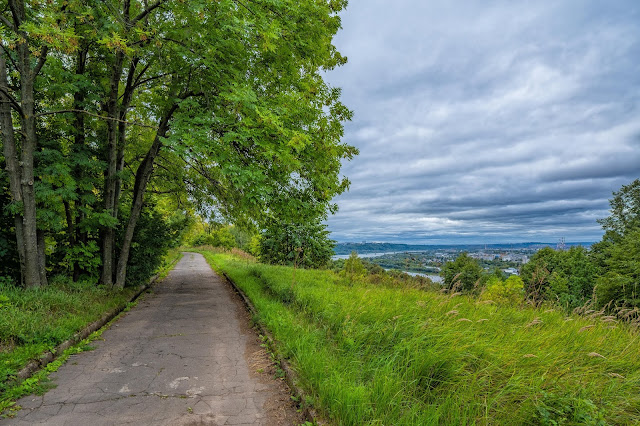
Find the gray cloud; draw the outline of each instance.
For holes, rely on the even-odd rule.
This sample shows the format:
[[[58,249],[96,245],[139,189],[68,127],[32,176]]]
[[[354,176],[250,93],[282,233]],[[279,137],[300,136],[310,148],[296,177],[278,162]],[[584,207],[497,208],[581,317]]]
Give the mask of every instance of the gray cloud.
[[[326,75],[330,83],[343,88],[344,102],[355,111],[354,121],[347,124],[345,140],[361,149],[361,155],[344,166],[344,172],[352,181],[350,192],[337,198],[341,210],[327,222],[338,241],[365,240],[429,242],[468,242],[552,240],[563,236],[576,240],[598,240],[602,234],[595,219],[606,216],[611,193],[640,175],[640,25],[640,4],[632,0],[605,2],[583,0],[526,2],[492,1],[438,1],[400,0],[391,5],[381,0],[352,0],[343,17],[343,29],[335,43],[349,58],[349,64]]]

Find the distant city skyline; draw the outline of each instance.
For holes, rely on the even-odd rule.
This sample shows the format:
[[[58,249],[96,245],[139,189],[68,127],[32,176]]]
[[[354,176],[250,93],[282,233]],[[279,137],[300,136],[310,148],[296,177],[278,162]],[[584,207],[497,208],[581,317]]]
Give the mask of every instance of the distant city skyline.
[[[568,241],[588,242],[601,240],[602,231],[596,220],[607,216],[611,194],[640,175],[640,3],[629,0],[610,2],[582,0],[523,2],[496,1],[400,0],[391,5],[383,0],[351,0],[342,15],[343,27],[334,44],[349,60],[348,64],[326,74],[328,82],[343,89],[343,102],[354,111],[354,120],[345,126],[345,141],[358,147],[362,154],[344,165],[344,173],[352,182],[350,191],[336,198],[340,211],[327,221],[333,239],[342,242],[373,241],[434,244],[466,243],[473,244],[537,241],[554,242],[563,237]]]

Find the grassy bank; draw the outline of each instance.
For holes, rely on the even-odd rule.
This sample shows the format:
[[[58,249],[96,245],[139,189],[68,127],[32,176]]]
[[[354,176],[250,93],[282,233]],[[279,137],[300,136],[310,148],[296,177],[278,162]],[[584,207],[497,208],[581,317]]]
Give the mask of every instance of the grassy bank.
[[[301,385],[311,396],[311,403],[335,423],[347,425],[374,424],[632,424],[640,421],[640,342],[638,334],[606,317],[567,317],[560,311],[495,306],[462,296],[453,297],[433,292],[352,282],[329,271],[298,270],[292,286],[292,268],[267,266],[222,254],[204,253],[215,269],[224,271],[245,291],[259,311],[259,321],[272,332],[282,353],[299,373]]]
[[[29,361],[37,359],[45,352],[53,349],[90,324],[100,319],[105,313],[124,308],[137,290],[135,287],[117,291],[95,286],[92,282],[71,282],[68,278],[56,277],[50,285],[44,288],[26,290],[10,286],[0,286],[0,413],[8,404],[8,399],[22,395],[21,388],[28,389],[15,381],[15,376]],[[166,275],[181,255],[178,251],[171,251],[167,257],[158,275]]]

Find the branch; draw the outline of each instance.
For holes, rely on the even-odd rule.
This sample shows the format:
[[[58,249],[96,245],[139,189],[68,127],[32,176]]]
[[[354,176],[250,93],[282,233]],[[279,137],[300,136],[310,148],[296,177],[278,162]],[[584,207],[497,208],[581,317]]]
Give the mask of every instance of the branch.
[[[23,116],[24,115],[21,107],[17,100],[15,99],[7,89],[7,88],[0,86],[0,91],[8,100],[8,101],[21,116]]]
[[[166,74],[162,74],[155,76],[151,77],[141,80],[136,81],[134,85],[136,88],[148,82],[164,77],[171,75],[171,73],[164,73]]]
[[[32,75],[34,79],[39,73],[47,60],[48,46],[43,46],[40,53],[40,58],[37,65],[36,66],[33,71]]]
[[[14,1],[10,0],[8,2],[10,7],[14,22],[14,23],[16,30],[19,29],[21,24],[17,6]]]
[[[36,113],[36,117],[65,113],[81,113],[85,114],[105,120],[109,120],[126,124],[131,125],[158,130],[157,126],[150,125],[142,123],[122,120],[116,118],[106,117],[101,115],[78,109],[66,109],[64,110],[52,111],[48,111],[37,114]]]
[[[187,44],[178,40],[172,39],[173,38],[162,37],[161,39],[165,41],[176,43],[177,45],[181,46],[190,51],[190,53],[197,54],[197,52],[193,49],[188,46],[187,45]]]
[[[135,78],[133,83],[132,85],[133,87],[137,86],[140,80],[147,70],[149,69],[152,62],[150,60],[142,69]],[[137,68],[137,63],[136,66]]]
[[[263,5],[265,8],[281,18],[285,19],[285,17],[279,12],[271,7],[267,5]],[[251,0],[247,0],[251,3],[255,3],[255,1]]]
[[[237,0],[233,0],[234,2],[235,3],[240,5],[250,12],[252,14],[255,16],[257,16],[257,15],[253,10],[243,3],[241,1]]]
[[[133,25],[139,21],[143,19],[151,12],[155,9],[157,8],[167,1],[168,0],[159,0],[147,8],[143,11],[131,21],[132,26]]]
[[[6,56],[10,61],[13,65],[15,69],[19,69],[18,65],[17,64],[13,58],[12,59],[11,53],[4,44],[0,44],[0,45],[6,54]]]
[[[5,16],[0,14],[0,21],[16,33],[17,30],[13,23],[10,22]]]

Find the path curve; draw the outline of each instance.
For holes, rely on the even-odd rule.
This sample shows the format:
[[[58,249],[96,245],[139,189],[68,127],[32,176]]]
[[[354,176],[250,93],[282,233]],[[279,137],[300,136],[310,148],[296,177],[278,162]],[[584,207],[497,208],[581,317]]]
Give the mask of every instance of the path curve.
[[[237,296],[222,279],[211,270],[201,254],[186,253],[167,278],[153,286],[153,293],[144,297],[137,306],[120,319],[94,343],[95,350],[72,356],[51,378],[57,387],[42,396],[28,396],[17,402],[22,408],[13,419],[0,420],[0,425],[173,425],[284,425],[300,423],[301,419],[292,406],[286,385],[264,372],[270,367],[267,355],[260,347],[256,334],[248,326],[248,317]]]

